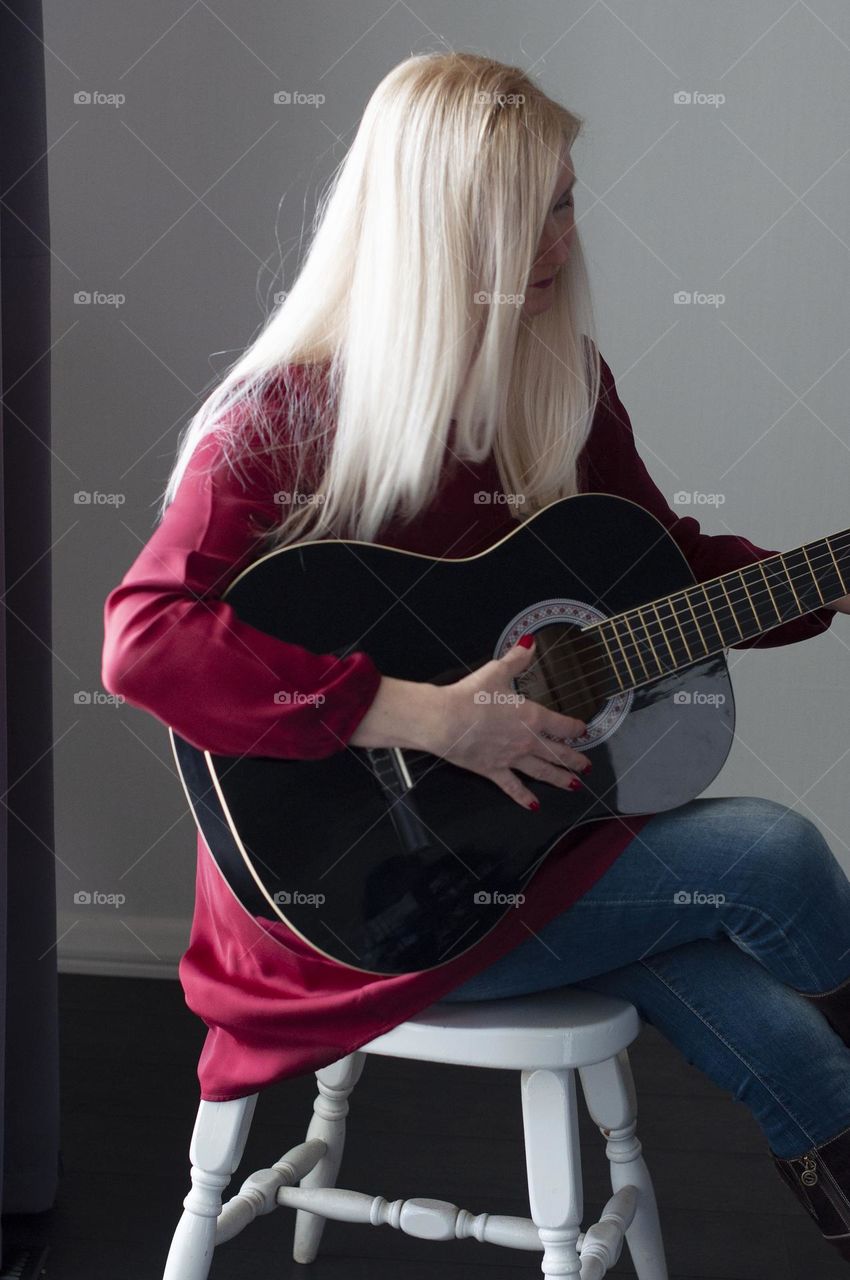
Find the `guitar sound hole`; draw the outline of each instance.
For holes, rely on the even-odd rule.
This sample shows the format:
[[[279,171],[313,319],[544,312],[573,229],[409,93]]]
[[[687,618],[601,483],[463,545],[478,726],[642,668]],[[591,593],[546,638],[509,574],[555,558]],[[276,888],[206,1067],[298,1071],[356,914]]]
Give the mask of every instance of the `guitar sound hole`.
[[[575,623],[555,622],[535,630],[536,656],[530,667],[516,679],[517,689],[527,697],[559,713],[579,718],[588,724],[607,701],[608,694],[600,688],[599,674],[605,669],[598,641],[582,633],[582,628]]]

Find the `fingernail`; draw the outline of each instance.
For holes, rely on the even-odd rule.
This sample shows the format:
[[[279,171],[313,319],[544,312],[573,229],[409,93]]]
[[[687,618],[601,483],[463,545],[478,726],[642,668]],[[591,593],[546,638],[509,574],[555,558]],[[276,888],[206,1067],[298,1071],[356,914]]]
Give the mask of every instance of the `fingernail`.
[[[588,762],[584,769],[582,771],[583,775],[589,773],[592,768],[592,762]]]
[[[518,645],[525,648],[530,648],[534,643],[534,636],[530,633],[525,633],[517,642]]]
[[[575,777],[571,779],[569,784],[568,789],[576,790],[583,787],[582,781]]]
[[[530,802],[528,806],[530,810],[536,811],[540,809],[540,805],[539,801],[535,800]]]

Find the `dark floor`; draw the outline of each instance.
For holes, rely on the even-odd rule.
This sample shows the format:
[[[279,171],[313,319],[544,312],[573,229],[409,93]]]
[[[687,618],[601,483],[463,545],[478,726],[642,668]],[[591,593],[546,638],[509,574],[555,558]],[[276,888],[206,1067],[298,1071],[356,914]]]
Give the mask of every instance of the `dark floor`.
[[[44,1280],[159,1280],[188,1185],[188,1146],[199,1098],[195,1069],[206,1027],[186,1008],[178,982],[60,975],[63,1176],[54,1210],[34,1218],[3,1218],[4,1266],[8,1268],[13,1241],[43,1239],[50,1245]],[[848,1280],[850,1267],[828,1246],[773,1168],[760,1130],[748,1111],[685,1062],[654,1028],[646,1027],[630,1051],[639,1097],[639,1136],[656,1186],[671,1279]],[[340,1185],[393,1199],[420,1195],[447,1200],[472,1211],[528,1215],[518,1073],[421,1063],[371,1056],[354,1092]],[[305,1267],[291,1261],[294,1212],[282,1208],[256,1221],[215,1255],[210,1279],[393,1280],[483,1280],[484,1276],[540,1277],[537,1256],[469,1241],[420,1242],[390,1228],[328,1222],[317,1262]],[[243,1163],[226,1193],[235,1192],[249,1173],[269,1165],[304,1137],[314,1095],[313,1076],[280,1083],[260,1096]],[[586,1224],[594,1220],[610,1193],[603,1142],[581,1106]],[[625,1249],[612,1275],[634,1274]]]

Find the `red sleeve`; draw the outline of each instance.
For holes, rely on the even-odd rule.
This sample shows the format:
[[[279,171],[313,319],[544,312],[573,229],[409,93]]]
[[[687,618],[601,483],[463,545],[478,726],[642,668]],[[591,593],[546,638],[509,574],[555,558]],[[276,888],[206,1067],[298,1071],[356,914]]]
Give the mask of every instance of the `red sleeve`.
[[[623,496],[641,505],[662,523],[676,541],[689,563],[698,583],[779,553],[760,548],[745,538],[737,535],[709,535],[701,532],[699,522],[692,516],[677,517],[652,479],[636,448],[633,431],[628,415],[619,398],[610,368],[601,359],[600,401],[587,447],[589,471],[587,488]],[[776,626],[756,637],[739,641],[732,648],[770,647],[798,642],[827,631],[836,613],[825,605],[801,617]]]
[[[218,754],[312,759],[326,757],[344,748],[377,693],[382,675],[366,652],[358,651],[341,658],[331,654],[318,654],[275,638],[238,620],[234,609],[219,598],[233,578],[262,551],[250,518],[267,527],[275,519],[274,486],[266,473],[260,480],[251,469],[247,486],[221,458],[221,445],[208,436],[197,447],[176,493],[162,520],[122,580],[105,599],[102,680],[107,689],[158,718],[195,746]],[[299,694],[291,701],[274,695]]]

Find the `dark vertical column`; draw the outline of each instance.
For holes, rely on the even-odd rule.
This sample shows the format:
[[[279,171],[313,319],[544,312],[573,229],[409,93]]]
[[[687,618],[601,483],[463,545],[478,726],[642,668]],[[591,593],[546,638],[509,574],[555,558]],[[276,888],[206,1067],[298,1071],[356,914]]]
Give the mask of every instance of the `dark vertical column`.
[[[4,927],[5,947],[0,947],[3,1045],[5,1059],[2,1210],[6,1213],[35,1213],[51,1207],[57,1191],[59,1128],[56,936],[52,747],[50,388],[50,275],[46,119],[41,0],[9,0],[0,7],[0,362],[2,446],[2,519],[0,641],[0,797],[0,926]]]

